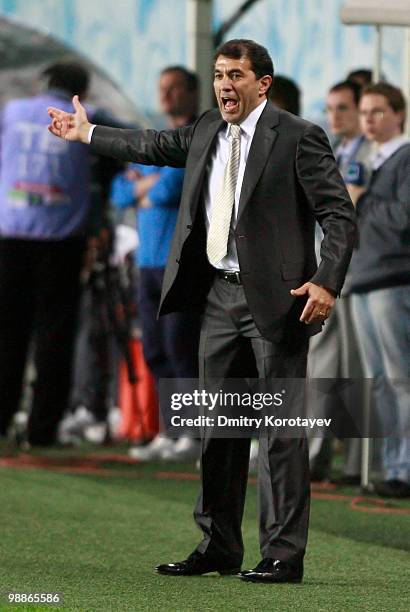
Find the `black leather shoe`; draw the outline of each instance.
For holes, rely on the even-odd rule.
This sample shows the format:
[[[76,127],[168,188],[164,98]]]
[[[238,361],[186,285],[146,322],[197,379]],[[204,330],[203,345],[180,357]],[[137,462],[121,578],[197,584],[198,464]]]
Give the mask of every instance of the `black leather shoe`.
[[[376,494],[382,497],[401,498],[410,498],[410,485],[402,480],[392,479],[387,481],[375,483],[374,488]]]
[[[240,573],[240,577],[245,581],[271,583],[299,583],[302,581],[303,573],[303,562],[300,562],[292,564],[270,558],[265,558],[252,570],[246,570]]]
[[[194,552],[185,561],[159,565],[155,568],[158,573],[167,575],[186,576],[190,576],[201,575],[212,572],[217,572],[221,575],[237,575],[240,571],[240,566],[231,566],[208,558],[204,555]]]

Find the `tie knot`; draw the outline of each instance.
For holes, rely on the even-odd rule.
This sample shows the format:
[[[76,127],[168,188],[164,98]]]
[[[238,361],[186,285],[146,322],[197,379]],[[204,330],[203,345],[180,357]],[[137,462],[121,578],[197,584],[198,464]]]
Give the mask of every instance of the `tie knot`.
[[[232,139],[239,139],[240,137],[241,132],[241,128],[239,125],[235,124],[230,124],[230,135]]]

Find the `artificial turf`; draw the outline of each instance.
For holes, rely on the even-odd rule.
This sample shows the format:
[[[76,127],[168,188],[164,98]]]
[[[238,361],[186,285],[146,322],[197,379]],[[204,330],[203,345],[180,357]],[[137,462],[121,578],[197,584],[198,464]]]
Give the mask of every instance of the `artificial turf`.
[[[366,513],[352,510],[347,500],[313,499],[308,552],[305,559],[305,579],[302,585],[266,585],[245,583],[234,577],[221,577],[216,574],[199,577],[169,577],[156,575],[152,569],[157,563],[183,559],[198,543],[199,533],[192,522],[192,508],[198,488],[198,481],[178,478],[178,472],[196,472],[193,466],[153,464],[146,466],[115,466],[106,463],[103,467],[111,469],[105,475],[56,472],[41,468],[0,468],[1,505],[0,576],[1,610],[46,610],[46,606],[6,605],[5,592],[57,592],[62,594],[64,605],[55,609],[91,611],[159,610],[184,612],[277,610],[282,611],[308,610],[329,612],[362,611],[404,611],[409,609],[410,562],[410,515]],[[256,501],[256,487],[251,483],[248,492],[243,528],[246,551],[244,566],[253,566],[259,561]],[[391,507],[410,509],[410,504],[400,503]],[[172,479],[159,472],[177,472]],[[336,493],[353,494],[353,490],[345,489]]]

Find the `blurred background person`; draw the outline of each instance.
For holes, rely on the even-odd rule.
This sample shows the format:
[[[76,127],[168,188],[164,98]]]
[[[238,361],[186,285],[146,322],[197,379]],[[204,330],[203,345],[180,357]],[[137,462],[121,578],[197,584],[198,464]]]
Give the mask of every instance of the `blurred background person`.
[[[384,439],[383,456],[384,480],[375,484],[375,490],[379,495],[394,497],[410,497],[410,336],[409,332],[410,308],[410,139],[403,134],[405,120],[406,104],[402,91],[386,82],[365,87],[360,102],[361,125],[365,136],[376,143],[377,149],[372,159],[372,176],[368,186],[347,185],[357,209],[359,224],[359,244],[354,253],[351,266],[351,287],[353,294],[353,315],[365,376],[373,379],[372,394],[373,405],[390,435]]]
[[[55,442],[58,423],[67,407],[71,383],[73,348],[80,291],[80,275],[85,257],[88,235],[98,213],[99,198],[91,199],[91,158],[87,147],[73,143],[57,143],[47,131],[47,106],[62,104],[66,110],[72,110],[71,99],[75,92],[83,99],[88,91],[89,75],[84,65],[71,61],[59,61],[46,68],[41,74],[46,90],[37,96],[9,101],[3,110],[1,121],[0,232],[0,434],[4,437],[20,404],[25,366],[30,345],[32,349],[35,377],[27,435],[29,445],[50,445]],[[109,114],[89,108],[94,119],[113,125]]]
[[[326,103],[326,112],[331,132],[337,139],[337,144],[334,153],[341,174],[346,182],[364,185],[368,181],[370,169],[369,159],[373,146],[371,142],[362,134],[359,115],[359,104],[362,87],[358,83],[347,80],[333,85],[328,92]]]
[[[278,107],[299,116],[301,109],[301,94],[300,89],[296,83],[296,82],[289,78],[282,75],[275,75],[272,86],[269,92],[269,96],[272,102]]]
[[[365,68],[361,68],[350,71],[347,75],[346,80],[356,83],[362,88],[372,83],[372,70]]]
[[[335,138],[335,157],[340,171],[346,183],[361,185],[368,183],[370,174],[370,157],[373,145],[360,131],[359,104],[361,87],[358,83],[346,80],[331,87],[327,95],[326,104],[326,113],[330,131]],[[308,362],[309,376],[314,379],[360,378],[362,374],[359,353],[354,334],[351,312],[350,283],[348,271],[342,293],[324,327],[322,333],[310,339]],[[312,481],[330,481],[333,441],[331,437],[314,437],[317,432],[313,431],[309,447],[311,474]],[[335,394],[322,394],[312,397],[312,410],[333,417],[334,422],[339,413],[337,431],[332,432],[343,437],[343,427],[349,428],[349,416],[345,406],[336,406]],[[342,477],[338,482],[345,484],[360,484],[360,452],[361,444],[359,438],[345,439],[345,458]],[[365,399],[357,384],[353,384],[349,395],[344,398],[352,408],[356,407],[358,413]],[[321,257],[319,251],[323,235],[318,224],[316,230],[317,258]]]
[[[33,445],[48,445],[54,442],[58,422],[66,407],[71,381],[71,363],[77,308],[80,291],[80,275],[85,249],[85,231],[90,210],[89,184],[90,180],[89,155],[85,146],[69,143],[57,143],[47,131],[47,105],[63,104],[65,110],[71,110],[71,96],[77,92],[83,98],[87,91],[89,78],[86,70],[80,64],[60,62],[48,68],[44,74],[48,82],[48,91],[35,97],[10,101],[3,110],[1,132],[0,222],[0,433],[4,436],[19,405],[24,371],[30,341],[34,340],[34,362],[36,373],[31,413],[28,424],[28,441]]]
[[[157,318],[164,272],[177,217],[185,169],[147,166],[133,164],[126,173],[121,174],[113,182],[111,197],[114,204],[119,207],[137,206],[137,226],[140,243],[137,258],[139,272],[138,293],[138,313],[141,325],[144,357],[154,376],[158,387],[160,378],[198,378],[199,317],[191,313],[173,313]],[[198,106],[199,82],[196,74],[181,66],[171,66],[162,70],[159,81],[159,104],[170,128],[182,127],[193,122],[196,118]],[[137,445],[130,449],[130,456],[141,461],[158,459],[175,460],[198,458],[200,445],[196,440],[183,436],[176,441],[161,433],[147,445]],[[170,406],[160,406],[164,429],[170,423],[171,411]]]

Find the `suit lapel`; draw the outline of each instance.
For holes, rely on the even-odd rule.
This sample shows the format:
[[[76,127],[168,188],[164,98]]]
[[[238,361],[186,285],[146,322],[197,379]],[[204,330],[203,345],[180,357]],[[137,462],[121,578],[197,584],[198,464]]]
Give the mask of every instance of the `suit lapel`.
[[[190,206],[191,216],[192,220],[194,217],[199,198],[202,192],[202,185],[206,169],[209,162],[213,146],[214,146],[216,135],[222,127],[225,122],[219,117],[211,122],[208,127],[205,138],[205,144],[191,177],[190,184]]]
[[[242,185],[238,211],[238,220],[248,202],[263,171],[274,144],[278,135],[277,131],[273,129],[279,122],[279,114],[272,104],[268,102],[257,124],[248,156]]]

